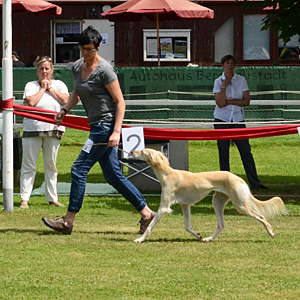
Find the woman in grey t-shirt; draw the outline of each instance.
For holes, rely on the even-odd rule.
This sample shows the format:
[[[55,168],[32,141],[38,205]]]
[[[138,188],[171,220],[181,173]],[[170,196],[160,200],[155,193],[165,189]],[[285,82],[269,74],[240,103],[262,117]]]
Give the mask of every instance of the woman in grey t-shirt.
[[[122,124],[125,113],[125,103],[115,71],[97,52],[99,48],[102,38],[98,31],[91,26],[82,32],[79,38],[79,42],[82,58],[75,62],[72,69],[75,80],[75,89],[71,95],[68,102],[56,116],[55,119],[58,125],[61,124],[66,113],[70,110],[81,100],[87,114],[89,124],[91,127],[89,136],[78,157],[74,163],[71,171],[72,181],[68,211],[65,217],[53,219],[43,218],[44,223],[52,229],[65,234],[71,234],[75,216],[80,210],[82,205],[86,183],[87,174],[96,162],[99,162],[106,180],[110,184],[128,200],[138,210],[142,217],[140,223],[141,225],[139,233],[142,235],[153,218],[155,214],[147,205],[146,201],[143,196],[139,191],[121,172],[116,148],[119,144]]]

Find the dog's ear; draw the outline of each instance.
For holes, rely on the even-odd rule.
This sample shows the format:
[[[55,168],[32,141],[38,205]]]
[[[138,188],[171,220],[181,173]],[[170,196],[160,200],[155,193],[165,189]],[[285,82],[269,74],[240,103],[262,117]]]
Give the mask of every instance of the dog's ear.
[[[150,151],[149,153],[149,161],[153,163],[154,163],[155,157]]]
[[[157,153],[151,153],[150,155],[153,167],[157,167],[155,168],[159,167],[160,163],[159,165],[158,157]]]
[[[152,162],[153,166],[154,167],[159,168],[163,168],[163,165],[169,165],[169,163],[168,159],[164,156],[164,154],[158,151],[155,152],[150,154],[150,158]]]
[[[168,158],[166,157],[164,153],[160,152],[158,153],[160,153],[159,158],[160,156],[161,163],[169,166],[170,165],[169,162]]]

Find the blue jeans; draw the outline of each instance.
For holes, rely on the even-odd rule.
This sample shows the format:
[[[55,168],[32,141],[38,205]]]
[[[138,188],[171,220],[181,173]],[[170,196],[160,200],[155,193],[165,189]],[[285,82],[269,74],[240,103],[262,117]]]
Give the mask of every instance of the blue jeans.
[[[107,143],[114,127],[114,122],[111,123],[100,123],[91,127],[89,138],[86,144],[82,149],[78,157],[71,168],[71,174],[72,180],[69,204],[68,209],[69,212],[79,212],[82,206],[86,186],[87,174],[97,161],[98,161],[102,169],[106,181],[116,189],[120,193],[140,212],[147,204],[145,199],[138,189],[124,176],[120,168],[116,147],[108,147],[105,145],[90,145],[93,144]]]

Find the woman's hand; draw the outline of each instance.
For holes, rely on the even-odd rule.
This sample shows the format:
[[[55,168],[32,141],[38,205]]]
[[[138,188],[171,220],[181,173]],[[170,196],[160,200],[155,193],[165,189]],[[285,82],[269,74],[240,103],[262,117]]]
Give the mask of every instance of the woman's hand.
[[[121,133],[114,131],[110,137],[109,136],[108,147],[114,147],[119,145],[120,139],[120,134]]]
[[[64,118],[66,114],[64,110],[62,110],[56,114],[54,118],[55,121],[57,125],[59,125],[63,122],[63,118]]]
[[[231,79],[227,78],[225,80],[221,79],[222,83],[222,87],[226,88],[230,83],[231,85]]]
[[[111,83],[107,84],[105,87],[108,91],[112,97],[116,105],[115,123],[114,130],[112,134],[109,139],[108,146],[109,147],[114,147],[119,145],[123,119],[124,119],[126,105],[124,99],[118,80],[116,80]]]
[[[77,92],[73,91],[69,98],[68,96],[68,101],[60,111],[55,115],[54,119],[57,125],[59,125],[63,122],[63,118],[66,116],[67,112],[69,112],[80,100],[80,99],[76,93]]]
[[[48,89],[50,86],[50,81],[47,79],[43,79],[40,83],[42,88],[44,88],[45,90],[49,90]]]

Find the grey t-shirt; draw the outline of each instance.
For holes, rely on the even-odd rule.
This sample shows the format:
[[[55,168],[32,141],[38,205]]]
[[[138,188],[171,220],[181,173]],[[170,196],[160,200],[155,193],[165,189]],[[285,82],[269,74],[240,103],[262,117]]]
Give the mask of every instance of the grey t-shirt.
[[[88,120],[89,125],[94,125],[100,122],[109,122],[113,121],[115,117],[116,106],[111,96],[104,86],[116,80],[117,80],[117,75],[113,68],[106,60],[102,58],[98,65],[90,77],[86,80],[82,80],[81,73],[84,60],[85,59],[81,58],[74,63],[72,67],[72,71],[75,79],[75,92],[78,94],[87,114]]]

